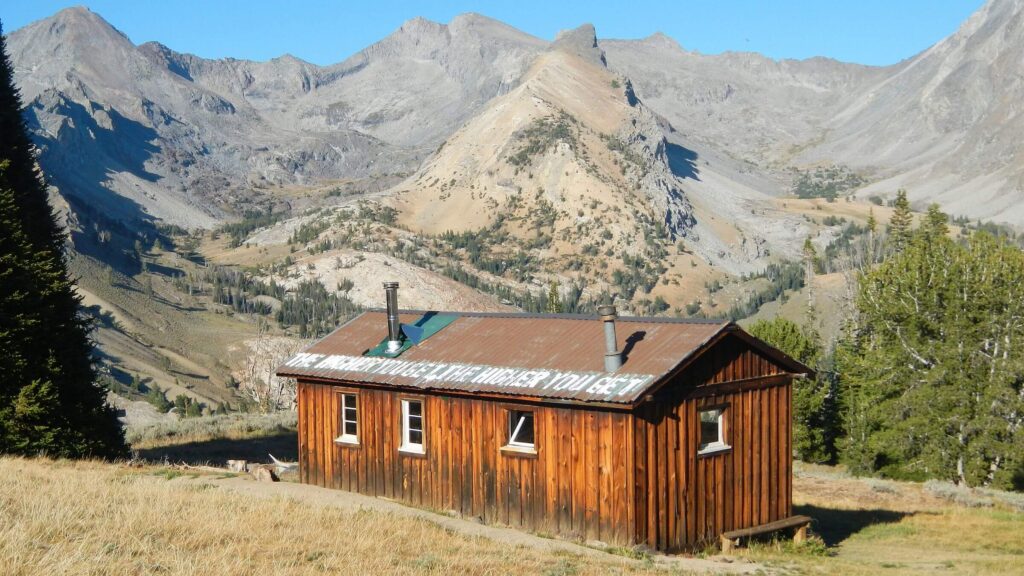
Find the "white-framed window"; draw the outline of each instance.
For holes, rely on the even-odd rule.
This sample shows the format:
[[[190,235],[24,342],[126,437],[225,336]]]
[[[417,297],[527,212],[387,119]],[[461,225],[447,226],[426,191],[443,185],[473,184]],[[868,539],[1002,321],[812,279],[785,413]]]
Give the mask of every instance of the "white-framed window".
[[[399,451],[423,454],[424,452],[423,402],[421,400],[409,399],[401,399],[401,413],[402,431],[401,442]]]
[[[359,428],[358,423],[358,396],[353,393],[341,393],[341,434],[335,441],[348,444],[359,444],[358,433]]]
[[[720,406],[713,408],[699,410],[700,440],[699,453],[704,454],[724,450],[730,448],[726,441],[725,434],[725,407]]]
[[[535,447],[534,412],[525,410],[508,410],[508,439],[507,446],[509,447],[527,450],[533,450]]]

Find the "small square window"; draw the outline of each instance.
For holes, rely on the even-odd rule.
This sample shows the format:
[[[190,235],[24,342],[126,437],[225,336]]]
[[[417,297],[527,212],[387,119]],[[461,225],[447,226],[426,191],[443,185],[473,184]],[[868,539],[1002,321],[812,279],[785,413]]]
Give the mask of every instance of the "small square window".
[[[346,393],[341,395],[341,435],[336,440],[337,442],[351,444],[358,444],[358,395]]]
[[[531,449],[535,449],[534,415],[532,411],[514,410],[508,410],[508,446],[518,448]]]
[[[400,451],[422,454],[424,453],[423,410],[422,401],[403,399],[401,402],[402,434],[401,443],[399,447]]]
[[[720,407],[712,409],[702,410],[699,412],[700,434],[700,440],[699,453],[708,453],[728,449],[729,447],[725,440],[724,418],[725,408]]]

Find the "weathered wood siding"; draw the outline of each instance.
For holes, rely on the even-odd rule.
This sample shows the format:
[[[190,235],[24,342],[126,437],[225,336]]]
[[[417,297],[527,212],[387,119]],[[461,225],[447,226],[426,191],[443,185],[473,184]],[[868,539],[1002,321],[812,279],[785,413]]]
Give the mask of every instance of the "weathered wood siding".
[[[789,376],[776,376],[780,368],[736,338],[727,344],[716,346],[676,381],[670,383],[637,410],[634,426],[636,465],[635,483],[636,541],[661,550],[678,550],[716,541],[723,531],[763,524],[791,515],[791,389]],[[731,450],[699,456],[699,410],[725,405],[725,439]]]
[[[491,523],[503,524],[542,532],[622,544],[633,542],[628,440],[632,416],[629,412],[534,405],[441,395],[409,395],[385,389],[299,382],[300,479],[307,483],[391,498],[421,507],[445,511],[450,510]],[[423,399],[425,456],[398,452],[401,430],[399,401],[403,398]],[[537,455],[506,454],[501,448],[507,441],[507,409],[533,409]],[[343,391],[359,395],[359,447],[333,442],[340,433],[340,395]]]
[[[774,362],[756,352],[740,339],[730,335],[633,412],[575,406],[558,406],[435,394],[407,394],[383,388],[300,381],[298,390],[300,475],[302,482],[390,498],[429,509],[450,510],[488,522],[615,544],[642,543],[661,550],[689,549],[716,540],[722,532],[781,519],[791,514],[791,381]],[[531,408],[535,415],[536,456],[507,454],[501,450],[507,439],[507,409]],[[399,453],[401,398],[423,399],[425,456]],[[699,409],[725,405],[727,452],[699,456]],[[359,446],[335,443],[340,431],[340,393],[359,394]]]

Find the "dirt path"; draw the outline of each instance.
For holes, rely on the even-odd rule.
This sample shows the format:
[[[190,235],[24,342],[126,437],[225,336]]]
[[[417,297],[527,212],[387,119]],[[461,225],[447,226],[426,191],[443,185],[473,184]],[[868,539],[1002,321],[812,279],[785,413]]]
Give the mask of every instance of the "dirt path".
[[[623,564],[638,563],[642,561],[609,554],[598,549],[567,541],[541,537],[514,529],[481,524],[474,521],[453,517],[405,506],[393,501],[345,491],[328,489],[291,482],[263,483],[254,481],[248,477],[239,476],[228,478],[201,477],[192,479],[183,478],[179,481],[205,483],[246,495],[264,498],[284,497],[319,506],[331,506],[350,512],[367,509],[408,517],[425,519],[457,533],[473,537],[483,537],[512,546],[524,546],[547,551],[563,551],[581,555],[620,560]],[[655,554],[651,558],[654,563],[665,568],[702,574],[743,574],[764,573],[764,567],[742,559],[734,561],[723,557],[715,557],[706,559]]]

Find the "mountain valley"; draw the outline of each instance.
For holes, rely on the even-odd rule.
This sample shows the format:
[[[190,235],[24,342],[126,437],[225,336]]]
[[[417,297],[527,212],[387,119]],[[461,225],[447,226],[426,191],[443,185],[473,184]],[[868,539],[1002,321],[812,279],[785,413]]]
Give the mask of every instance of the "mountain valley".
[[[765,306],[802,318],[808,300],[821,308],[825,333],[839,330],[834,318],[849,290],[842,250],[873,219],[885,223],[897,188],[906,188],[917,211],[935,201],[964,227],[983,220],[1013,230],[1024,224],[1020,135],[1024,1],[992,0],[948,38],[911,59],[883,68],[820,59],[775,61],[753,53],[699,54],[660,33],[640,40],[605,40],[588,24],[548,42],[476,13],[458,16],[446,25],[414,18],[384,39],[337,64],[319,67],[288,55],[265,62],[202,59],[152,41],[138,45],[87,8],[72,8],[8,34],[7,43],[30,126],[56,207],[67,218],[75,270],[87,310],[96,318],[101,361],[124,402],[141,403],[152,388],[195,398],[209,408],[239,402],[237,387],[266,338],[307,339],[321,336],[360,308],[381,306],[383,278],[401,281],[402,305],[410,308],[587,312],[602,301],[615,301],[622,313],[747,318]],[[806,241],[827,262],[806,276]]]

